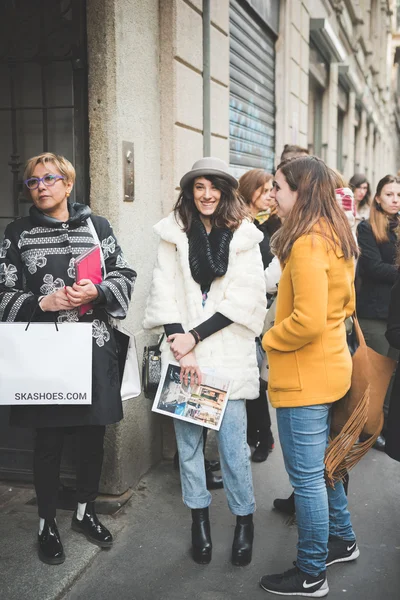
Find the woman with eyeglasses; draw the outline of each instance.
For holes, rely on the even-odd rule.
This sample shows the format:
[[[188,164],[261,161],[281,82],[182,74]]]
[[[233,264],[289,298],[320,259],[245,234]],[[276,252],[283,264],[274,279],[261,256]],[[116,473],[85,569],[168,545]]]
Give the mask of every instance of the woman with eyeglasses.
[[[75,433],[77,453],[77,508],[72,519],[72,528],[100,547],[110,547],[113,542],[112,535],[96,516],[94,504],[98,491],[103,459],[103,444],[106,425],[118,422],[123,418],[115,336],[109,322],[109,315],[122,320],[126,315],[136,274],[129,266],[122,253],[109,222],[105,218],[92,215],[89,206],[70,202],[69,197],[75,181],[75,169],[66,158],[50,153],[45,153],[27,160],[24,181],[33,204],[28,216],[17,220],[7,226],[0,250],[0,319],[6,322],[25,322],[30,320],[38,322],[92,322],[93,354],[92,404],[87,406],[44,405],[11,407],[11,425],[36,429],[33,467],[39,517],[38,554],[43,562],[53,565],[64,562],[65,555],[55,519],[64,433]],[[100,241],[107,274],[102,283],[95,285],[88,279],[75,282],[75,259]],[[79,367],[79,346],[75,357],[71,357],[71,378]],[[79,306],[91,303],[92,309],[83,316],[79,316]],[[98,240],[93,236],[96,230]]]

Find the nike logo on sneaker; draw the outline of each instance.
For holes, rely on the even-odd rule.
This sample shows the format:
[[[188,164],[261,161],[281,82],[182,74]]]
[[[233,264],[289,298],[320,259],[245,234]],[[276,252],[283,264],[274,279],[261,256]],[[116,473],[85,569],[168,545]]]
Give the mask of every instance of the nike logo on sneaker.
[[[303,587],[306,589],[308,589],[319,584],[324,582],[324,579],[323,579],[316,582],[310,583],[310,584],[305,581],[303,583]]]
[[[354,543],[350,546],[347,547],[347,552],[348,552],[352,551],[355,547],[356,546],[356,542]]]

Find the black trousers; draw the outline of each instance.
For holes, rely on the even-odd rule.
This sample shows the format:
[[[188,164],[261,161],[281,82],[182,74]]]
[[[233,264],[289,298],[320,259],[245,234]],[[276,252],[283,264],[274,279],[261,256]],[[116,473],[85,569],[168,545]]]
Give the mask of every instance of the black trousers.
[[[266,391],[267,389],[267,383],[260,379],[260,390],[259,397],[254,400],[250,400],[246,402],[247,420],[247,434],[248,440],[255,443],[268,444],[271,428],[271,419],[269,411],[269,404]]]
[[[105,426],[81,426],[74,428],[37,428],[34,446],[34,481],[37,497],[39,517],[48,520],[55,519],[59,484],[60,467],[65,433],[75,431],[76,435],[77,463],[76,477],[77,501],[83,503],[94,501],[98,494],[104,451],[104,444]]]

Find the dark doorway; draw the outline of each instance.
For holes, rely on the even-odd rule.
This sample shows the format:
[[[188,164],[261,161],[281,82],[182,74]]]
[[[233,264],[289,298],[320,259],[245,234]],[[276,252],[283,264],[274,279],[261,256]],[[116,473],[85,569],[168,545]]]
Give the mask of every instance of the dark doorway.
[[[48,150],[66,156],[76,167],[77,179],[72,199],[82,202],[88,201],[88,137],[87,90],[86,1],[82,0],[2,0],[0,9],[0,240],[7,224],[17,217],[27,215],[30,204],[23,196],[23,168],[27,159]],[[0,407],[0,478],[26,480],[31,479],[32,449],[32,431],[8,427],[8,407]],[[64,472],[69,473],[71,461],[67,451]]]

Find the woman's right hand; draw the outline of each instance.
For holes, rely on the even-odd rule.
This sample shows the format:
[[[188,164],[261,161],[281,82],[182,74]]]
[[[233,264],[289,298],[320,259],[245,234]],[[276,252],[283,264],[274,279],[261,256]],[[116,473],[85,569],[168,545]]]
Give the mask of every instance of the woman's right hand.
[[[199,367],[194,353],[190,352],[180,359],[179,363],[181,367],[180,376],[181,382],[188,386],[189,380],[189,374],[193,384],[193,376],[197,384],[201,384],[202,377],[201,372]]]
[[[56,312],[62,310],[71,310],[74,308],[69,301],[66,293],[64,288],[62,288],[53,293],[42,298],[40,302],[40,308],[45,312]]]

